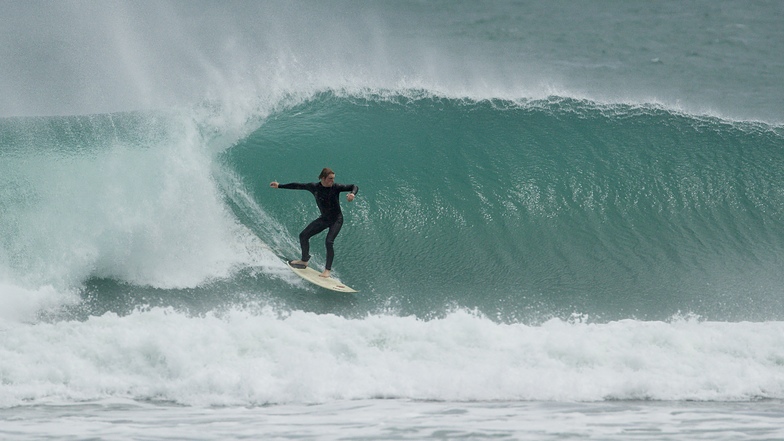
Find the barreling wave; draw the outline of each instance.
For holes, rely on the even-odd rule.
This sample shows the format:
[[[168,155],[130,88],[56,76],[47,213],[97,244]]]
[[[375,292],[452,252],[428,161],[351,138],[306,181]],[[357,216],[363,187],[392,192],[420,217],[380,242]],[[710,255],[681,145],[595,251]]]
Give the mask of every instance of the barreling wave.
[[[415,92],[403,94],[366,94],[322,93],[303,103],[271,115],[259,129],[223,154],[221,160],[251,191],[253,199],[294,236],[314,212],[309,197],[268,190],[269,180],[313,180],[323,165],[336,169],[339,182],[357,183],[361,189],[355,204],[345,204],[347,227],[338,239],[336,269],[364,292],[385,293],[404,313],[427,314],[451,304],[480,310],[492,316],[514,320],[550,314],[563,315],[578,311],[605,318],[664,318],[683,310],[719,319],[762,319],[783,317],[780,262],[784,252],[784,138],[780,127],[684,114],[656,106],[604,105],[565,98],[529,101],[451,99]],[[295,245],[278,251],[296,256]],[[265,230],[259,236],[276,236]]]
[[[19,304],[28,296],[43,306],[52,292],[77,292],[80,315],[131,311],[142,305],[181,307],[195,312],[251,302],[271,303],[285,310],[329,312],[353,316],[382,312],[438,318],[457,308],[472,309],[498,320],[534,322],[581,313],[602,321],[623,318],[664,319],[683,312],[720,320],[776,320],[784,317],[780,264],[784,253],[784,134],[781,127],[691,115],[654,105],[612,105],[568,98],[511,101],[446,97],[429,91],[339,91],[285,99],[228,127],[220,127],[221,108],[205,112],[135,113],[73,117],[4,119],[3,123],[2,237],[1,274]],[[295,235],[317,213],[308,194],[270,190],[269,181],[312,181],[324,165],[334,168],[339,182],[359,184],[361,193],[354,203],[343,203],[346,223],[336,243],[336,274],[363,292],[359,297],[339,300],[314,294],[290,276],[275,256],[294,257],[298,252]],[[316,266],[324,261],[318,236],[312,244]]]

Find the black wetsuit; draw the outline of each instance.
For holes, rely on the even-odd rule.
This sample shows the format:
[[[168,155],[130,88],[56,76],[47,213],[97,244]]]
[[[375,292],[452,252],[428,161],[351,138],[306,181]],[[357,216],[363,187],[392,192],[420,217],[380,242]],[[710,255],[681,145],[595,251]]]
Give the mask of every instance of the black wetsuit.
[[[308,262],[310,258],[309,249],[309,238],[329,228],[326,240],[326,249],[327,255],[325,269],[331,270],[334,254],[333,243],[342,226],[343,218],[339,202],[340,193],[349,191],[355,195],[358,191],[358,187],[352,184],[346,185],[334,183],[331,187],[325,187],[319,182],[313,183],[295,183],[281,184],[278,188],[310,191],[315,197],[321,216],[309,224],[299,235],[302,251],[302,261]]]

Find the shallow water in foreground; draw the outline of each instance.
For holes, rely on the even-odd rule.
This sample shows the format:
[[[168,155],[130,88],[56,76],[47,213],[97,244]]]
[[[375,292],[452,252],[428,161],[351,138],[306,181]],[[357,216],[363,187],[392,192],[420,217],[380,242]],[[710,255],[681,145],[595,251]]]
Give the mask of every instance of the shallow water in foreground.
[[[554,402],[437,402],[402,400],[356,400],[314,405],[282,405],[278,406],[197,408],[145,402],[117,401],[50,406],[44,405],[23,406],[0,410],[0,436],[4,439],[46,439],[69,440],[92,438],[107,440],[143,439],[150,440],[184,439],[199,440],[250,439],[323,440],[506,439],[542,441],[572,439],[632,440],[768,440],[784,438],[782,401],[776,400],[753,402],[659,402],[637,401],[579,403]]]

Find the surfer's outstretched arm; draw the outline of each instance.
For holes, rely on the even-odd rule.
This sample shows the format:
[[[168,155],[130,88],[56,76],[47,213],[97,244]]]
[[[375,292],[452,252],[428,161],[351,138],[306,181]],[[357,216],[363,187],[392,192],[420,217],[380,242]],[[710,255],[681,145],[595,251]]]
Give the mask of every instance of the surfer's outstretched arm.
[[[270,182],[270,187],[275,188],[288,189],[303,190],[307,190],[312,191],[311,187],[315,184],[293,183],[284,184],[280,184],[276,181]]]

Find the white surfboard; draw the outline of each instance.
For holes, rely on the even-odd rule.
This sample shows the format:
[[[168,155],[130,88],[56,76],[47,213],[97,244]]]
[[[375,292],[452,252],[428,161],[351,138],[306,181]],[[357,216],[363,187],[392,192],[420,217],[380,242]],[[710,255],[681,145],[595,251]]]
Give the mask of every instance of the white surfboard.
[[[287,261],[288,267],[295,273],[307,281],[323,288],[338,292],[353,293],[357,292],[357,291],[349,287],[333,277],[327,278],[320,277],[320,272],[308,267],[300,269],[294,267]]]

